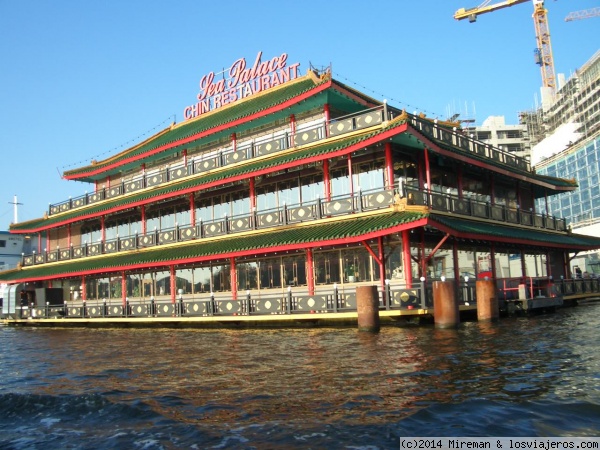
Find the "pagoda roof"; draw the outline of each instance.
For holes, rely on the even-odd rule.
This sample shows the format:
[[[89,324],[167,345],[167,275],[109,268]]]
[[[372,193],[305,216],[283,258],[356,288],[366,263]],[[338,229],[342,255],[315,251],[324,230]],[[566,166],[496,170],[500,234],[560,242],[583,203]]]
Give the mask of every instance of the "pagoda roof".
[[[239,132],[269,123],[280,118],[288,118],[292,114],[298,114],[326,103],[346,111],[354,112],[364,108],[378,105],[382,103],[339,82],[332,80],[328,73],[318,78],[311,70],[306,75],[297,79],[203,114],[193,119],[174,124],[136,145],[102,161],[93,161],[90,165],[63,172],[64,179],[92,182],[103,180],[108,176],[117,174],[164,157],[166,153],[172,153],[193,144],[213,142],[230,136],[233,131]]]
[[[186,242],[79,259],[26,267],[0,273],[0,282],[17,282],[38,281],[64,277],[117,272],[124,270],[154,270],[172,265],[176,266],[209,261],[227,260],[232,257],[264,255],[302,249],[361,242],[409,229],[427,226],[441,231],[459,239],[477,239],[517,246],[527,245],[574,250],[588,250],[600,248],[600,238],[568,233],[564,233],[519,226],[505,226],[487,221],[460,218],[449,215],[429,213],[423,208],[413,210],[376,212],[347,215],[336,218],[303,223],[285,227],[239,233],[234,235],[200,239]]]
[[[250,176],[261,176],[275,169],[283,170],[353,152],[366,146],[389,140],[402,145],[420,150],[426,145],[434,152],[444,154],[448,150],[434,142],[429,142],[426,137],[415,131],[410,124],[410,115],[403,114],[392,121],[364,130],[335,137],[224,167],[208,172],[183,178],[176,181],[113,198],[42,218],[11,224],[10,232],[21,233],[39,232],[51,228],[85,220],[182,195],[217,186],[225,182],[229,183],[245,180]],[[451,152],[464,159],[468,163],[478,162],[483,167],[501,172],[510,172],[511,176],[531,182],[538,191],[537,196],[544,196],[543,189],[556,191],[573,190],[578,186],[574,181],[540,175],[533,172],[514,168],[510,169],[492,160],[483,158],[460,149],[456,149]]]
[[[292,226],[237,234],[225,237],[201,239],[182,244],[164,245],[128,252],[79,259],[56,263],[48,263],[0,273],[0,282],[23,282],[31,280],[38,281],[60,277],[113,272],[126,269],[131,270],[162,267],[227,258],[292,250],[344,243],[355,243],[416,226],[427,216],[422,212],[406,211],[398,213],[351,215],[343,216],[340,220],[328,219],[317,222],[308,222]],[[251,235],[251,239],[245,238]]]

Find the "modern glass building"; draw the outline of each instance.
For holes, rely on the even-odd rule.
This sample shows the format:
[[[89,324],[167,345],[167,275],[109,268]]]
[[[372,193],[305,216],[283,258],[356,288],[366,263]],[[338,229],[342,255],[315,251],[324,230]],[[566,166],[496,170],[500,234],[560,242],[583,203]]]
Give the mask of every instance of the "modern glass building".
[[[537,203],[537,210],[566,218],[568,224],[575,232],[597,237],[600,236],[600,132],[594,136],[582,140],[568,149],[538,163],[535,168],[538,173],[549,176],[575,180],[579,187],[576,191],[563,193],[548,199],[547,204],[539,199]],[[571,264],[572,272],[578,267],[582,274],[600,275],[600,255],[595,251],[583,253],[573,257]]]

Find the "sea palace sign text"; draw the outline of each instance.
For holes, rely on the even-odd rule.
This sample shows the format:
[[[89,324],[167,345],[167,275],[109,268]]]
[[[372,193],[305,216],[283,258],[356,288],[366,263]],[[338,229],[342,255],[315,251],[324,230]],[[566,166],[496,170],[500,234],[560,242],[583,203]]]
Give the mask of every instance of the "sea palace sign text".
[[[252,67],[248,67],[245,58],[237,59],[228,70],[226,79],[224,70],[223,79],[215,80],[214,71],[202,77],[199,83],[200,91],[197,97],[197,103],[186,107],[183,112],[184,120],[188,120],[210,111],[291,80],[297,78],[298,74],[299,63],[287,65],[288,54],[284,53],[265,62],[261,61],[262,52],[259,51]]]

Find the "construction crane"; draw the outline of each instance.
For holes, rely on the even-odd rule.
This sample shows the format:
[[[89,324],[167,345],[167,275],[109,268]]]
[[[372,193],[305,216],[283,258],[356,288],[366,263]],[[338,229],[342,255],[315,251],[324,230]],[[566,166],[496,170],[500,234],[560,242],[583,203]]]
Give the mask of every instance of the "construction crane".
[[[547,15],[547,11],[544,7],[544,0],[507,0],[496,3],[490,5],[491,0],[487,0],[479,6],[468,9],[462,8],[456,11],[454,18],[458,20],[468,19],[472,23],[476,21],[478,15],[494,11],[519,4],[532,1],[534,8],[533,17],[536,35],[537,47],[535,50],[535,61],[541,68],[542,86],[550,89],[553,95],[556,90],[556,80],[553,57],[551,46]]]
[[[572,12],[566,16],[565,21],[571,21],[589,18],[591,17],[600,16],[600,7],[596,7],[590,9]]]

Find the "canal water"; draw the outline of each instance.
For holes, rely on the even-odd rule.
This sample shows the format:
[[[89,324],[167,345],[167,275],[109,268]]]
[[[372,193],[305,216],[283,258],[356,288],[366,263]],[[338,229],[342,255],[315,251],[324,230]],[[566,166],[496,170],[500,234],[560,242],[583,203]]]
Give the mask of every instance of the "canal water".
[[[546,315],[503,319],[494,324],[462,323],[457,329],[443,330],[428,326],[398,328],[386,326],[377,335],[358,331],[354,327],[264,330],[80,329],[35,329],[0,326],[0,448],[5,449],[319,449],[398,449],[400,436],[600,436],[600,303],[592,303]]]

